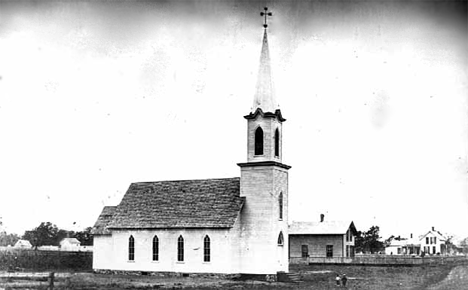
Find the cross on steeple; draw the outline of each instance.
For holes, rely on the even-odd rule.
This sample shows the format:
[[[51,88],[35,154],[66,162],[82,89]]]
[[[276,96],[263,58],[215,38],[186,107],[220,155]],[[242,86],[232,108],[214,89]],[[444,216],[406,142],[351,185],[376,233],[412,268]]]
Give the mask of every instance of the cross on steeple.
[[[260,12],[260,15],[263,16],[264,16],[264,22],[263,27],[266,29],[268,25],[267,24],[267,16],[272,16],[272,13],[270,12],[266,12],[268,11],[268,7],[264,7],[264,12]]]

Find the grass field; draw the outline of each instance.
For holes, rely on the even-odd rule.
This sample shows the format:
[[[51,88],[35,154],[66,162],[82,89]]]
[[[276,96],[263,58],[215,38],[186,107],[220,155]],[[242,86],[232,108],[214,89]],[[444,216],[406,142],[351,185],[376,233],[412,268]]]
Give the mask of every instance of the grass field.
[[[382,267],[360,266],[316,266],[292,266],[290,271],[301,274],[302,282],[298,283],[288,283],[276,282],[272,283],[257,281],[237,281],[226,279],[205,278],[197,277],[167,277],[163,278],[152,276],[112,275],[85,273],[74,273],[64,272],[56,274],[54,289],[101,289],[106,290],[129,289],[326,289],[340,289],[344,287],[336,287],[334,279],[337,273],[341,274],[346,273],[349,279],[346,289],[412,289],[417,290],[428,289],[433,290],[468,289],[468,265],[452,267],[444,265],[427,267]],[[46,279],[47,273],[35,273],[44,278],[38,279],[24,277],[8,278],[8,273],[0,273],[0,289],[46,289],[48,284]]]

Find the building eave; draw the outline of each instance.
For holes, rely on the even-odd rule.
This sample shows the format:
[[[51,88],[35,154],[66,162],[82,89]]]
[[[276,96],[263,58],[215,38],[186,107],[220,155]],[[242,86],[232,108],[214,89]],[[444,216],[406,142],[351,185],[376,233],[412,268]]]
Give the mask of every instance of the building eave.
[[[250,113],[250,114],[243,117],[246,119],[255,119],[259,115],[264,118],[276,118],[281,122],[287,121],[286,120],[286,119],[282,117],[281,111],[280,109],[276,109],[274,113],[270,112],[262,112],[264,111],[260,108],[257,108],[254,113]]]
[[[238,166],[242,168],[243,167],[252,167],[271,166],[275,166],[289,170],[292,167],[290,166],[279,162],[273,161],[261,161],[259,162],[253,162],[241,163],[237,163]]]

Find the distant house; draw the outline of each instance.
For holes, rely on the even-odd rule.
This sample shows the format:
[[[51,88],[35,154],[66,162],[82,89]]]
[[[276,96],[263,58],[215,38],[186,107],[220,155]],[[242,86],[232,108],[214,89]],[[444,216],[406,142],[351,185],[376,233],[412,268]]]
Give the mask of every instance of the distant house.
[[[447,239],[444,235],[437,231],[432,226],[432,229],[423,235],[416,238],[411,233],[410,238],[397,240],[392,240],[390,244],[386,247],[385,252],[388,255],[421,255],[423,252],[425,255],[448,254],[449,252],[446,245]]]
[[[15,243],[14,248],[17,248],[28,249],[32,248],[32,244],[27,240],[19,239],[21,240],[19,240]]]
[[[412,233],[409,238],[393,239],[389,245],[385,248],[385,254],[390,255],[420,255],[421,251],[420,239],[415,237],[414,238]]]
[[[447,238],[438,231],[436,231],[433,226],[432,229],[425,234],[420,237],[420,241],[421,249],[425,254],[446,254],[447,252],[447,248],[446,244]]]
[[[331,259],[336,258],[350,258],[354,257],[354,245],[357,232],[353,222],[335,221],[324,221],[324,215],[321,215],[321,222],[293,222],[289,227],[289,252],[291,264],[306,259],[310,260],[315,258],[323,260],[323,258]]]
[[[60,243],[60,249],[66,251],[79,251],[81,247],[80,248],[81,243],[75,238],[64,238]]]

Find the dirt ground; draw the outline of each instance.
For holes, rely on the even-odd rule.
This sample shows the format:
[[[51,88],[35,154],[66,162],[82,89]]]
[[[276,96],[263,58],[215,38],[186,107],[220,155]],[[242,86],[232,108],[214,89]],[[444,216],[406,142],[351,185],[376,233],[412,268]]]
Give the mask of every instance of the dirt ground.
[[[348,278],[346,289],[378,290],[383,289],[441,290],[456,289],[468,289],[468,265],[453,267],[448,266],[414,267],[382,267],[360,266],[320,266],[292,266],[289,271],[300,274],[302,282],[298,283],[266,282],[249,280],[245,281],[238,281],[226,279],[191,277],[168,277],[117,275],[111,275],[87,273],[57,273],[55,278],[54,289],[87,289],[91,290],[98,289],[106,290],[129,289],[325,289],[344,289],[344,287],[338,287],[335,283],[336,274],[346,274]],[[19,274],[15,277],[10,273],[2,272],[0,276],[0,290],[15,289],[47,289],[47,273],[36,273],[36,278],[28,278],[32,273]]]
[[[441,290],[464,289],[468,289],[468,266],[460,266],[453,268],[451,272],[447,276],[447,277],[438,283],[429,287],[428,286],[428,290]]]

